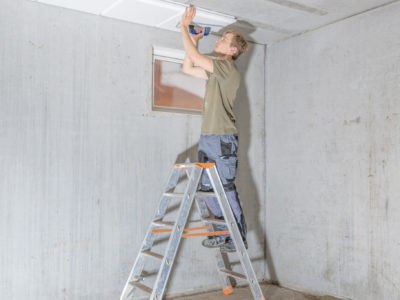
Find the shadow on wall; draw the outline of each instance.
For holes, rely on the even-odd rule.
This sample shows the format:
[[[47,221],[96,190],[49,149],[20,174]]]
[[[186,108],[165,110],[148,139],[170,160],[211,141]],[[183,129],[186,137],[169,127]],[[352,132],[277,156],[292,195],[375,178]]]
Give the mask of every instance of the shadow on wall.
[[[227,26],[223,28],[219,31],[213,34],[220,36],[226,31],[231,30],[237,31],[244,35],[247,41],[253,41],[253,38],[251,38],[251,34],[256,30],[255,26],[248,22],[241,20],[237,20],[236,22]],[[246,56],[249,56],[250,53],[247,53]]]
[[[234,109],[237,119],[237,125],[239,133],[239,157],[238,177],[245,179],[241,182],[237,182],[240,200],[243,208],[249,232],[254,231],[258,241],[264,241],[264,253],[271,282],[278,283],[278,280],[272,259],[267,238],[265,234],[263,221],[258,218],[259,212],[264,210],[261,203],[265,199],[260,199],[251,170],[251,166],[249,158],[249,148],[252,137],[250,119],[251,121],[250,102],[246,85],[243,83],[254,48],[250,45],[248,52],[239,59],[237,65],[240,66],[242,81],[238,91]],[[228,30],[236,30],[242,33],[248,40],[251,33],[255,30],[253,25],[243,21],[239,21],[216,33],[219,35]],[[184,162],[188,159],[192,162],[197,161],[197,152],[198,144],[196,144],[177,155],[176,163],[180,163]],[[264,87],[264,79],[262,83]]]
[[[238,191],[245,191],[245,193],[240,194],[241,200],[249,231],[254,231],[256,235],[257,241],[264,241],[264,255],[270,277],[270,281],[277,284],[279,283],[269,248],[268,238],[265,233],[265,224],[259,218],[259,212],[264,210],[261,203],[265,200],[260,198],[257,192],[256,182],[253,177],[251,170],[252,165],[249,159],[249,148],[252,140],[251,123],[250,100],[248,94],[247,87],[243,79],[247,73],[248,68],[254,49],[250,43],[248,52],[238,59],[237,64],[240,68],[242,79],[240,87],[238,91],[235,106],[235,112],[237,119],[237,124],[239,135],[239,164],[238,173],[239,177],[246,180],[238,181]],[[254,26],[249,23],[243,21],[239,21],[226,28],[226,30],[236,30],[242,33],[249,40],[249,36],[254,30]],[[264,87],[264,78],[262,82]]]

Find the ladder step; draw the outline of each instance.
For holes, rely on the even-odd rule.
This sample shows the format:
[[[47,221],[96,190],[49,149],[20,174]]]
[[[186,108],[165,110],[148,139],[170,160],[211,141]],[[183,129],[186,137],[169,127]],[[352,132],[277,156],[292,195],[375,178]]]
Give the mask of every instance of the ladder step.
[[[184,196],[184,194],[182,193],[170,193],[166,192],[162,195],[173,198],[180,198]]]
[[[153,252],[149,250],[144,250],[146,251],[142,251],[141,253],[148,256],[162,260],[164,257],[164,256],[157,253]]]
[[[198,191],[197,190],[196,195],[205,196],[215,197],[215,192],[208,192]]]
[[[131,281],[130,284],[148,293],[148,294],[152,294],[152,289],[144,285],[137,281]]]
[[[168,227],[172,227],[176,224],[174,222],[164,221],[163,221],[161,219],[153,221],[153,225],[162,226]]]
[[[224,269],[220,269],[219,271],[228,275],[234,277],[241,279],[247,280],[247,277],[244,275],[230,270]]]
[[[206,222],[214,224],[226,224],[225,220],[216,219],[210,218],[205,218],[201,219],[205,222]]]

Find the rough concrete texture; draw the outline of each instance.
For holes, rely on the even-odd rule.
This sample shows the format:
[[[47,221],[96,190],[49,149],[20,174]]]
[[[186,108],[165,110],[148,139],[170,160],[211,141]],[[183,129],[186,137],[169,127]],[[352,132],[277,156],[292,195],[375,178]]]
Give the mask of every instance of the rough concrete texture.
[[[201,117],[197,115],[177,114],[152,111],[152,45],[183,49],[179,34],[23,0],[2,0],[0,14],[0,281],[0,298],[9,300],[32,299],[86,299],[107,300],[119,297],[148,226],[154,213],[168,175],[175,161],[196,160]],[[237,63],[244,78],[238,94],[237,106],[240,146],[238,185],[245,213],[248,218],[250,252],[258,278],[264,277],[264,148],[264,46],[252,45],[249,55]],[[196,238],[182,243],[167,292],[203,291],[215,287],[219,275],[208,273],[215,266],[207,250],[199,246],[202,239]],[[211,50],[215,43],[215,37],[207,37],[201,44],[201,51]],[[197,281],[191,279],[195,270]]]
[[[308,291],[358,300],[400,300],[400,188],[399,181],[400,159],[400,3],[369,12],[297,37],[279,44],[268,47],[267,76],[266,130],[267,144],[267,183],[266,220],[267,242],[271,254],[268,264],[274,267],[270,276],[283,285]]]
[[[328,296],[313,296],[291,290],[284,288],[279,287],[275,285],[265,284],[261,284],[261,288],[263,292],[264,297],[268,300],[339,300],[339,298]],[[247,287],[237,287],[231,295],[225,296],[221,291],[217,291],[189,296],[170,298],[172,300],[252,300],[254,299],[249,288]]]

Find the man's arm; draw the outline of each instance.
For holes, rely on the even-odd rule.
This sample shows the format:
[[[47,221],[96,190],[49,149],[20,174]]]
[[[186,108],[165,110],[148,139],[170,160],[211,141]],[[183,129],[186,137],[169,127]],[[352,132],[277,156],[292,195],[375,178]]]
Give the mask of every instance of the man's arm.
[[[213,60],[207,56],[203,55],[198,51],[189,34],[187,28],[193,19],[196,11],[194,7],[185,8],[185,12],[182,18],[180,25],[182,40],[186,53],[185,59],[187,58],[193,65],[186,64],[187,69],[185,68],[189,75],[207,79],[207,76],[204,70],[210,71],[212,74],[213,70]],[[200,67],[194,67],[193,64],[195,64]],[[203,72],[205,77],[204,78],[202,72]],[[198,70],[198,68],[203,70]]]
[[[194,77],[205,79],[208,79],[207,75],[204,69],[203,68],[194,66],[194,64],[189,58],[187,54],[185,53],[184,61],[183,64],[182,69],[183,73],[190,75]],[[199,39],[201,39],[204,35],[204,28],[203,31],[195,36],[191,36],[191,39],[193,43],[197,50],[197,46]]]

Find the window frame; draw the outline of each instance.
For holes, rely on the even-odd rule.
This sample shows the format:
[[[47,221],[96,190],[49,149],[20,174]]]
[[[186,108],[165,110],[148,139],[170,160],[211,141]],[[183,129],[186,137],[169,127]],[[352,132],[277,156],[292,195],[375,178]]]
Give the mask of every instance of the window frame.
[[[181,65],[183,64],[185,53],[183,50],[164,47],[158,46],[153,46],[152,57],[152,89],[151,106],[151,110],[157,112],[168,112],[182,114],[202,115],[202,109],[178,108],[174,107],[156,106],[154,103],[155,76],[154,68],[156,60],[164,61],[168,62],[177,63]]]

